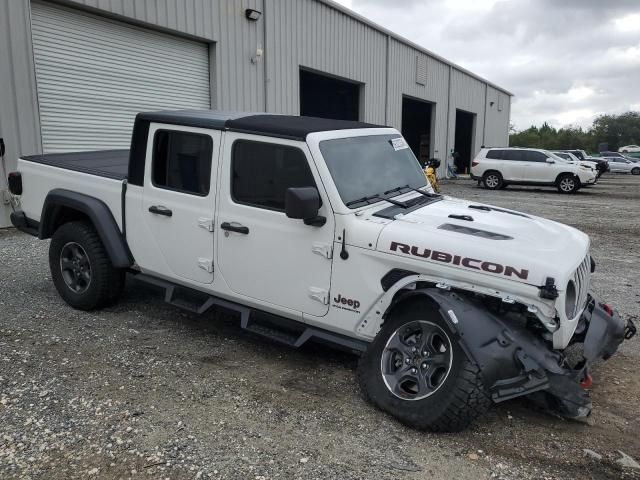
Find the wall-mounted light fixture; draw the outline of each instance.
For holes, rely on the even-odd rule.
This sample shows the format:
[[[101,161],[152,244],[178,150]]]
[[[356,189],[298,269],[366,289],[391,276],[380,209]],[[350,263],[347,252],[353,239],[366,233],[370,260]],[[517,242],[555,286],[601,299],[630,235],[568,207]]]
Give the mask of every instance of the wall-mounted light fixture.
[[[490,102],[490,107],[494,107],[492,106],[496,103],[493,101]]]
[[[260,11],[252,9],[246,9],[245,12],[245,16],[248,20],[253,21],[258,21],[262,14]]]

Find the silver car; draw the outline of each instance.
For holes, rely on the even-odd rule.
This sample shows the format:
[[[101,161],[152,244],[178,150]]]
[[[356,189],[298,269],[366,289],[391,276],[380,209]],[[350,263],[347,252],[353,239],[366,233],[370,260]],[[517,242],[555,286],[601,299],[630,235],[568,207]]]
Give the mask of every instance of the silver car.
[[[611,172],[618,173],[630,173],[634,175],[640,175],[640,162],[635,162],[626,158],[622,157],[600,157],[605,158],[608,162]]]

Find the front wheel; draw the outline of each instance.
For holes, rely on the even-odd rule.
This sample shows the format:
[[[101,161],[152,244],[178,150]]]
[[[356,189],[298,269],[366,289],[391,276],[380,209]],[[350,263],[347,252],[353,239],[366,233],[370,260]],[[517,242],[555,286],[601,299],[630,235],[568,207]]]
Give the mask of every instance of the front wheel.
[[[631,170],[631,173],[634,175],[640,175],[640,168],[636,167]]]
[[[379,408],[398,418],[401,422],[414,428],[446,432],[461,431],[490,407],[491,401],[478,366],[472,363],[458,344],[451,331],[438,312],[424,302],[413,302],[396,309],[360,360],[358,368],[359,383],[367,399]]]
[[[580,184],[578,179],[574,175],[570,174],[564,174],[558,179],[557,183],[557,187],[560,193],[570,194],[571,193],[575,193],[580,188]]]
[[[77,221],[64,224],[56,230],[52,238],[49,250],[49,262],[53,282],[60,295],[71,307],[82,310],[89,310],[105,306],[115,301],[123,289],[125,278],[124,271],[113,266],[99,237],[92,225],[86,222]]]

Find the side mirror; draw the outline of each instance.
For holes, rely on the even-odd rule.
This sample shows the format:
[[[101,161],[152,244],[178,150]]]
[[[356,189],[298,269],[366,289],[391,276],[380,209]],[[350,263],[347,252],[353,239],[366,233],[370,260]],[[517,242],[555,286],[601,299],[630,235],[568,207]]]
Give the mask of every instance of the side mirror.
[[[551,158],[546,158],[546,163],[553,164],[555,163],[555,160]]]
[[[302,219],[306,225],[321,226],[326,223],[326,218],[317,215],[320,207],[320,197],[318,191],[315,187],[300,187],[298,188],[287,188],[285,196],[285,212],[287,217],[295,219]]]

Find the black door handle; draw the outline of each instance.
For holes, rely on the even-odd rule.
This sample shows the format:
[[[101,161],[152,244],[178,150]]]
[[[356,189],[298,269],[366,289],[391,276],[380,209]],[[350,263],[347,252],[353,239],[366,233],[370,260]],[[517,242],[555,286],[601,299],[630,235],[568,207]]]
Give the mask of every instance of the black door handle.
[[[148,208],[149,212],[156,214],[165,216],[170,217],[172,216],[172,210],[162,206],[155,206],[155,205]]]
[[[243,234],[249,234],[249,228],[244,226],[238,225],[234,225],[228,222],[224,222],[220,225],[223,230],[230,231]]]

